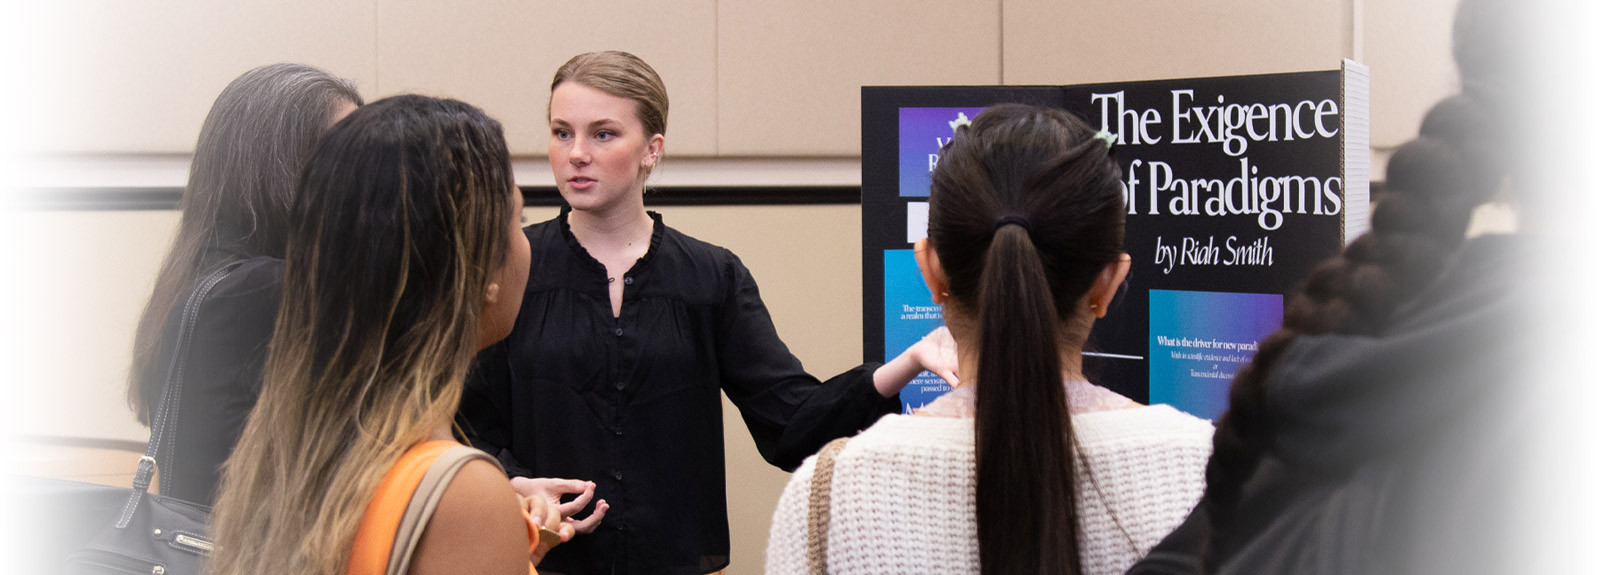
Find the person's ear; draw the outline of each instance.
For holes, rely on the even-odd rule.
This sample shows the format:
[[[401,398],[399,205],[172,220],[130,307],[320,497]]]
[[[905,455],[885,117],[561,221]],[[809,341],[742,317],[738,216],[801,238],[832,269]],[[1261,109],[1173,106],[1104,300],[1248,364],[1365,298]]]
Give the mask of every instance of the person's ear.
[[[1125,253],[1121,253],[1116,261],[1109,263],[1103,268],[1093,284],[1087,297],[1090,312],[1097,318],[1105,318],[1110,303],[1126,277],[1131,265],[1131,257]]]
[[[647,145],[647,153],[642,162],[642,168],[651,170],[658,161],[664,149],[664,136],[661,134],[655,134],[651,136]]]
[[[948,278],[943,269],[936,251],[929,240],[925,238],[914,243],[914,255],[921,274],[932,295],[933,303],[942,305],[949,297],[948,286]]]
[[[498,294],[500,290],[500,284],[496,281],[490,283],[487,288],[485,293],[484,300],[485,306],[492,306],[498,303]]]

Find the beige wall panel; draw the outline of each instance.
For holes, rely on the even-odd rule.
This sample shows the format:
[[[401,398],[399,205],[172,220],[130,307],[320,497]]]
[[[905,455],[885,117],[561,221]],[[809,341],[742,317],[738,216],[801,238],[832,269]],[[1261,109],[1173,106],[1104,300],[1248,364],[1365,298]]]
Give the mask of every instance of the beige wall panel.
[[[13,413],[15,430],[23,434],[145,441],[149,432],[136,421],[123,399],[134,330],[153,283],[159,265],[176,230],[178,211],[51,212],[13,211],[7,231],[29,248],[11,253],[25,282],[12,283],[6,300],[17,320],[7,326],[7,335],[15,339],[7,349],[21,351],[9,368],[27,374],[14,390],[29,397],[18,404],[28,406]]]
[[[721,150],[723,155],[858,155],[860,151],[860,87],[864,85],[985,85],[999,82],[999,0],[973,1],[949,0],[870,2],[822,0],[818,1],[722,2],[718,11]]]
[[[131,487],[140,458],[143,454],[143,445],[136,450],[51,444],[17,443],[10,454],[16,465],[18,475],[54,478],[122,487]],[[159,468],[152,478],[152,491],[159,491]]]
[[[372,3],[305,0],[248,0],[221,2],[198,0],[157,0],[134,2],[55,1],[26,3],[19,9],[30,24],[24,28],[32,58],[22,64],[31,89],[14,95],[27,114],[19,115],[24,149],[49,152],[192,152],[202,121],[219,92],[239,74],[260,65],[284,61],[312,64],[353,80],[365,93],[374,87],[374,40]]]
[[[478,105],[504,124],[513,155],[545,155],[549,133],[545,115],[550,81],[556,69],[573,55],[596,50],[624,50],[638,55],[654,67],[666,83],[671,100],[667,154],[702,155],[716,154],[715,0],[664,0],[660,2],[527,0],[499,0],[462,4],[401,0],[377,0],[379,94],[414,92],[453,97]]]
[[[1366,1],[1364,5],[1364,59],[1372,71],[1372,146],[1379,150],[1389,149],[1415,137],[1423,115],[1435,102],[1457,91],[1459,82],[1451,53],[1451,29],[1457,0],[1413,0],[1405,2]],[[1382,175],[1384,166],[1374,165],[1375,172]]]
[[[1008,84],[1066,84],[1338,69],[1341,58],[1351,55],[1351,0],[1305,0],[1290,2],[1263,2],[1256,0],[1204,0],[1198,1],[1148,0],[1106,1],[1004,0],[1005,38],[1004,82]]]

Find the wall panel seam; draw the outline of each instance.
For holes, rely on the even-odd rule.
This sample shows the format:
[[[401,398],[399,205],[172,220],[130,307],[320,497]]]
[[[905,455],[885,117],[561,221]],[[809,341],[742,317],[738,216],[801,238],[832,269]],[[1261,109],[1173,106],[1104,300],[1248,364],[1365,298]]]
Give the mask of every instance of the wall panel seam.
[[[379,12],[381,0],[372,0],[372,8],[371,12],[373,36],[373,45],[372,78],[374,79],[373,94],[382,94],[383,81],[381,75],[381,33]],[[363,99],[370,101],[371,97],[364,97]]]
[[[721,129],[721,110],[720,105],[722,93],[722,85],[720,79],[722,70],[720,35],[720,0],[713,0],[713,95],[713,110],[717,111],[712,115],[713,131],[713,155],[720,155],[722,134]]]
[[[1005,12],[1004,7],[1007,0],[997,0],[998,22],[998,53],[999,63],[998,67],[999,73],[998,83],[1001,85],[1008,85],[1005,72],[1006,71],[1005,46],[1006,41],[1005,32]]]
[[[1364,56],[1364,0],[1351,0],[1350,10],[1351,18],[1351,34],[1350,38],[1351,44],[1350,56],[1353,61],[1366,64],[1363,60]]]

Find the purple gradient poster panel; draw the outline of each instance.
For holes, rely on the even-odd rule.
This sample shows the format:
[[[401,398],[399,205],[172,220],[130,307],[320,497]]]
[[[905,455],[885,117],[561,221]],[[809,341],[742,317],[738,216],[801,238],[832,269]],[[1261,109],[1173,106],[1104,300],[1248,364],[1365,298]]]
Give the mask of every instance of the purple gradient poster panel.
[[[905,107],[899,109],[899,196],[904,197],[928,197],[931,183],[931,173],[936,165],[940,148],[952,138],[957,122],[969,121],[984,108],[927,108]]]
[[[1228,391],[1235,373],[1251,360],[1260,341],[1282,324],[1283,298],[1277,294],[1227,293],[1217,292],[1149,290],[1149,394],[1150,404],[1165,403],[1195,416],[1216,421],[1226,408]]]
[[[918,268],[912,250],[885,250],[883,254],[884,268],[884,340],[886,357],[895,357],[932,331],[943,325],[942,308],[934,303]],[[927,404],[951,389],[945,381],[925,370],[913,379],[901,392],[902,412],[908,413]]]

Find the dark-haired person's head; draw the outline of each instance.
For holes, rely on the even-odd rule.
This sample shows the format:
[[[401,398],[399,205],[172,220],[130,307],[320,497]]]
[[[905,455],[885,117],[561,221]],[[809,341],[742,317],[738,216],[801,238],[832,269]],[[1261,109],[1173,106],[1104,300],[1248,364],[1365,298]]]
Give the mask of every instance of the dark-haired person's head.
[[[352,82],[310,66],[281,62],[252,69],[230,82],[218,96],[202,125],[180,206],[182,213],[174,242],[163,262],[150,299],[143,312],[136,332],[134,358],[129,380],[128,401],[142,422],[148,423],[150,408],[162,382],[146,376],[161,346],[162,331],[177,300],[189,292],[201,277],[226,261],[261,256],[282,257],[289,226],[289,212],[295,182],[319,138],[341,118],[364,102]]]
[[[319,143],[296,188],[286,252],[283,301],[266,366],[262,394],[225,472],[217,507],[217,549],[211,565],[218,574],[250,573],[269,563],[296,573],[341,573],[366,505],[384,474],[406,449],[452,422],[469,364],[478,350],[508,335],[528,273],[528,243],[519,226],[522,199],[514,184],[501,124],[463,102],[416,96],[394,96],[363,107],[335,126]]]
[[[1011,104],[990,107],[957,132],[943,151],[932,177],[928,239],[917,243],[917,260],[966,362],[976,360],[977,523],[982,573],[1075,573],[1081,571],[1068,411],[1063,381],[1081,376],[1080,352],[1096,317],[1102,317],[1128,270],[1129,258],[1123,251],[1124,210],[1119,169],[1104,140],[1082,120],[1062,110]]]
[[[340,310],[338,315],[319,314],[317,318],[341,321],[340,329],[363,330],[392,329],[385,336],[404,339],[426,328],[446,328],[476,335],[480,318],[488,321],[490,331],[467,338],[444,336],[441,341],[486,345],[504,337],[510,320],[496,315],[508,309],[514,318],[527,262],[507,257],[508,248],[527,243],[519,228],[522,199],[514,184],[501,124],[468,103],[410,95],[387,98],[354,112],[325,136],[299,182],[286,258],[289,291],[324,301],[305,311]],[[508,263],[525,268],[523,273],[502,274]],[[505,303],[484,308],[483,296]]]
[[[202,215],[211,228],[211,242],[250,255],[282,256],[288,226],[288,215],[295,183],[319,138],[336,122],[364,102],[352,83],[313,67],[298,64],[282,63],[258,67],[236,78],[221,92],[204,122],[181,207],[186,214]]]

